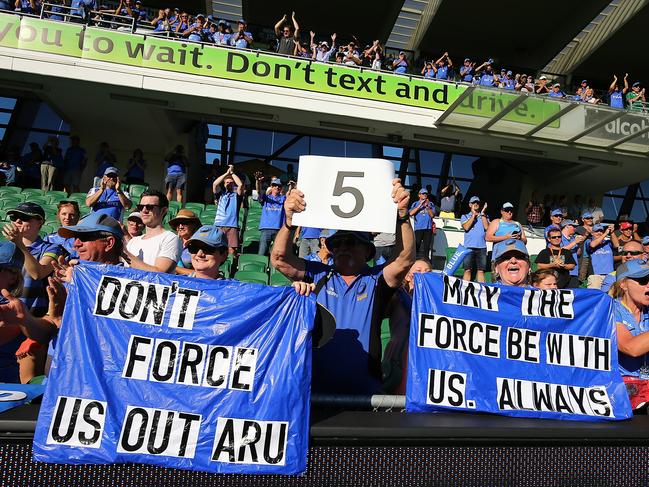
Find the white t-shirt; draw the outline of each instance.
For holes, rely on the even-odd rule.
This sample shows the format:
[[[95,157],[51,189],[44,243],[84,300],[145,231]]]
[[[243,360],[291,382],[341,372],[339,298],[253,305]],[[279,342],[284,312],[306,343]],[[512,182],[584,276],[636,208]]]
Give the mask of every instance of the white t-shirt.
[[[156,258],[163,257],[170,258],[173,262],[178,262],[182,252],[182,241],[176,234],[165,229],[162,233],[151,238],[144,239],[144,236],[135,237],[128,242],[127,249],[130,253],[140,258],[148,265],[155,265]]]

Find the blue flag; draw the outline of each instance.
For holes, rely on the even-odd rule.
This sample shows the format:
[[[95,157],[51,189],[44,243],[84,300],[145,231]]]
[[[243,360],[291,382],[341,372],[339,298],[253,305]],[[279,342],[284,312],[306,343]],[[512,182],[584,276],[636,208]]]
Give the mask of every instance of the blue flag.
[[[440,274],[415,274],[415,289],[411,320],[406,405],[407,411],[414,412],[449,410],[471,412],[486,412],[514,416],[590,421],[628,419],[632,413],[625,386],[618,371],[617,345],[613,315],[613,299],[599,291],[576,289],[545,290],[476,283]]]
[[[463,262],[464,257],[472,250],[466,248],[460,243],[457,248],[455,253],[449,258],[444,268],[443,273],[447,275],[453,275]]]
[[[80,265],[75,270],[35,435],[34,458],[40,461],[72,464],[137,462],[169,467],[227,473],[297,474],[305,470],[308,441],[311,364],[311,330],[315,314],[315,299],[298,296],[292,288],[263,286],[232,281],[205,280],[98,265]]]
[[[28,403],[34,399],[42,395],[45,389],[45,385],[35,384],[22,384],[0,383],[0,412],[8,410]]]

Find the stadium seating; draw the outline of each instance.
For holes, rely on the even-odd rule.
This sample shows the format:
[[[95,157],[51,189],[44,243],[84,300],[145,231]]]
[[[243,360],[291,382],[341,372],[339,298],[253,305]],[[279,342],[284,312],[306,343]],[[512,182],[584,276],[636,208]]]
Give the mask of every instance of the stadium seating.
[[[241,254],[239,257],[237,267],[238,271],[254,271],[266,273],[268,269],[268,258],[269,257],[255,254]]]
[[[271,273],[270,278],[270,285],[275,286],[289,286],[293,283],[292,282],[282,274],[278,272],[274,272],[276,273]]]
[[[267,274],[261,272],[249,271],[239,271],[235,273],[234,278],[242,282],[263,284],[267,285],[269,280]]]
[[[129,189],[129,194],[131,198],[131,199],[134,203],[139,201],[141,194],[149,187],[144,185],[132,184]]]

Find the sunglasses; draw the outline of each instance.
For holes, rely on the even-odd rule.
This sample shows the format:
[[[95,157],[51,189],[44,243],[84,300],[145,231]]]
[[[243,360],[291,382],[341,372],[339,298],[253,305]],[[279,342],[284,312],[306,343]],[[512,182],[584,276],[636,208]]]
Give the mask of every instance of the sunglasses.
[[[627,256],[638,256],[643,254],[645,252],[641,251],[624,251],[623,250],[622,255]]]
[[[197,254],[201,250],[206,254],[213,254],[217,252],[218,248],[203,243],[195,242],[191,242],[187,245],[187,249],[190,254]]]
[[[511,209],[501,209],[502,212],[509,213],[513,213],[513,210]]]
[[[643,286],[647,286],[645,285],[649,284],[649,275],[641,278],[629,278],[636,282],[640,285]]]
[[[87,242],[100,240],[106,238],[105,235],[100,234],[96,233],[79,233],[74,237],[82,242]]]
[[[549,236],[548,239],[560,239],[563,237],[559,236]]]
[[[473,205],[479,205],[482,203],[479,201],[475,201],[469,204]]]
[[[24,222],[32,220],[37,220],[41,218],[35,216],[21,215],[12,214],[8,217],[10,221],[14,222],[19,220]]]
[[[355,245],[359,242],[356,238],[352,237],[342,237],[344,238],[335,239],[331,244],[333,249],[338,248],[341,246],[346,246],[350,247]]]
[[[158,208],[161,206],[158,204],[138,204],[137,206],[136,204],[136,209],[140,212],[145,209],[150,212],[154,210],[152,209]]]

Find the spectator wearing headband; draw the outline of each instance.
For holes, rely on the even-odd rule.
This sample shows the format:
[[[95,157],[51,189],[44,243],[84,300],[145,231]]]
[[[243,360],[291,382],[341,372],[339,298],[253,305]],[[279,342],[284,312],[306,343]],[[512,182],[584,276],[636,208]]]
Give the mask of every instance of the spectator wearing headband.
[[[124,209],[129,209],[132,205],[129,194],[122,190],[121,182],[119,176],[119,170],[115,167],[111,166],[105,170],[99,186],[91,188],[86,198],[86,205],[91,208],[93,212],[105,213],[118,221],[121,221]]]
[[[78,204],[76,201],[63,200],[57,204],[57,218],[62,226],[71,226],[76,225],[80,217],[80,212]],[[77,258],[76,252],[74,250],[74,240],[69,238],[64,238],[59,235],[57,231],[46,236],[44,239],[48,243],[61,246],[68,254],[70,258]]]
[[[428,198],[428,191],[423,187],[418,194],[419,199],[411,205],[409,212],[410,217],[414,218],[414,229],[416,253],[416,258],[420,259],[423,258],[430,259],[430,250],[432,246],[433,236],[432,229],[435,210],[433,203]]]
[[[268,255],[270,246],[283,222],[284,216],[283,206],[287,196],[281,195],[282,187],[282,183],[280,179],[276,178],[271,179],[269,187],[267,191],[262,191],[262,184],[264,180],[264,176],[259,172],[255,173],[256,187],[258,195],[258,200],[262,207],[262,212],[259,224],[259,229],[261,233],[258,252],[259,255]]]
[[[495,281],[505,285],[520,287],[528,286],[530,266],[529,254],[525,245],[521,240],[515,239],[509,239],[502,241],[501,245],[494,246],[492,257],[492,273]]]
[[[394,179],[392,187],[391,196],[398,209],[395,252],[392,259],[383,267],[370,267],[365,263],[374,257],[375,249],[369,235],[363,232],[338,231],[326,240],[326,245],[333,254],[334,266],[329,266],[316,262],[308,262],[294,255],[291,248],[295,229],[292,225],[292,215],[303,211],[307,203],[302,192],[297,188],[292,190],[285,203],[285,224],[278,233],[271,256],[272,265],[293,281],[311,280],[316,289],[318,302],[330,310],[337,322],[336,331],[331,341],[313,353],[313,390],[318,392],[351,393],[374,393],[381,390],[381,365],[380,324],[384,309],[391,296],[402,283],[414,260],[414,237],[407,212],[409,194],[401,185],[400,180]]]
[[[129,215],[127,219],[126,232],[124,232],[124,236],[127,241],[134,237],[142,236],[145,228],[140,212],[134,211]]]
[[[614,271],[613,250],[613,246],[611,241],[608,237],[613,232],[613,225],[606,226],[600,223],[593,225],[592,236],[586,240],[584,246],[590,257],[590,270],[588,278],[588,289],[601,289],[604,280],[606,275]]]
[[[469,201],[470,212],[461,217],[461,224],[465,233],[464,238],[464,245],[469,251],[464,258],[463,265],[464,271],[463,280],[471,280],[472,271],[476,269],[476,280],[479,282],[485,282],[485,271],[487,268],[487,256],[486,233],[489,226],[489,220],[485,212],[487,208],[487,202],[482,205],[479,196],[472,196]]]
[[[548,246],[540,251],[536,259],[536,264],[539,270],[551,269],[556,271],[558,277],[557,284],[558,288],[577,287],[575,286],[570,286],[571,282],[571,277],[570,272],[577,266],[570,250],[566,250],[561,247],[561,243],[563,236],[561,230],[556,227],[548,231],[546,238]]]
[[[162,225],[163,220],[168,211],[169,203],[165,195],[158,191],[150,189],[141,194],[140,204],[137,205],[137,211],[141,214],[142,220],[146,228],[146,233],[142,236],[133,238],[128,242],[125,253],[128,262],[132,268],[153,272],[174,273],[182,251],[182,244],[180,238],[174,233],[164,229]]]
[[[188,242],[201,225],[200,220],[193,211],[183,208],[178,213],[173,219],[169,220],[169,226],[176,232],[182,243],[183,249],[176,271],[179,274],[190,274],[192,267],[192,259],[187,247]]]
[[[210,279],[223,279],[220,267],[228,257],[228,240],[224,233],[217,227],[213,225],[207,225],[199,228],[186,243],[185,248],[191,258],[191,268],[194,271],[188,276],[197,278]]]
[[[239,245],[239,228],[238,217],[244,191],[243,183],[239,177],[234,171],[233,165],[228,165],[227,171],[216,179],[213,184],[212,189],[217,207],[216,215],[214,224],[222,230],[228,239],[230,248],[230,253],[235,253]]]

